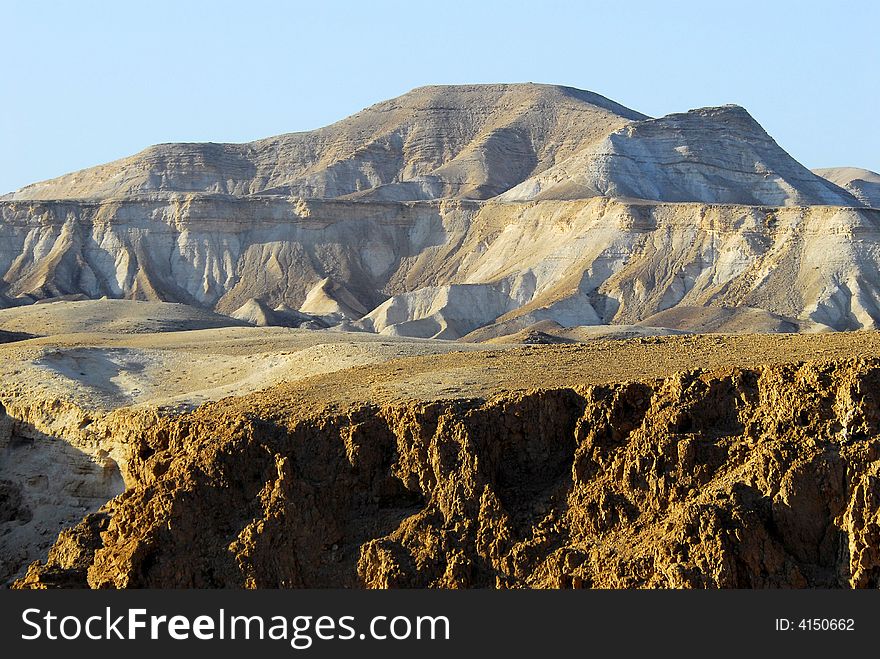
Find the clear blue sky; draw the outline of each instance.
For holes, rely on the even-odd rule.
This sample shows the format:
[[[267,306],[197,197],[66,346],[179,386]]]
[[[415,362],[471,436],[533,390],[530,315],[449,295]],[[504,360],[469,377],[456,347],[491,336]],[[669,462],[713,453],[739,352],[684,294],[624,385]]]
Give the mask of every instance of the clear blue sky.
[[[170,1],[60,2],[0,0],[0,86],[0,192],[133,153],[151,144],[172,141],[242,141],[329,124],[368,105],[425,84],[526,81],[556,83],[592,90],[652,116],[708,105],[735,103],[745,106],[783,147],[808,167],[853,165],[880,171],[880,10],[876,1],[844,2],[776,1],[677,2],[521,1],[492,2],[290,1]]]

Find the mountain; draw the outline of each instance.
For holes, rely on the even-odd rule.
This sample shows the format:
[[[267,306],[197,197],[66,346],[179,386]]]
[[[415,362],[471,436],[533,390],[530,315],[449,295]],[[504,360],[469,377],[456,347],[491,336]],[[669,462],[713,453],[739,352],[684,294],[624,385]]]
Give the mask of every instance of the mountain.
[[[570,329],[610,325],[684,331],[821,331],[876,327],[880,321],[880,211],[873,208],[870,174],[815,174],[796,162],[739,106],[707,108],[651,119],[591,92],[549,85],[521,84],[426,87],[373,106],[326,128],[242,144],[162,144],[125,159],[28,186],[0,200],[0,305],[15,306],[67,295],[185,303],[259,325],[334,326],[392,335],[428,338],[498,340],[552,327],[561,336],[589,335]]]
[[[860,201],[798,163],[779,146],[743,108],[735,106],[701,109],[633,123],[614,131],[599,142],[520,184],[500,197],[512,200],[574,198],[604,196],[675,202],[733,203],[782,206],[791,205],[859,205]]]
[[[816,169],[814,173],[825,178],[833,183],[849,192],[863,204],[875,208],[880,208],[880,174],[864,169],[850,167],[838,168]]]
[[[399,200],[451,197],[488,198],[503,191],[643,115],[591,92],[550,85],[521,84],[422,87],[398,98],[379,103],[330,126],[309,132],[288,134],[244,144],[161,144],[125,159],[25,187],[12,195],[12,199],[100,199],[151,191],[220,193],[233,195],[276,194],[323,198],[352,196]]]

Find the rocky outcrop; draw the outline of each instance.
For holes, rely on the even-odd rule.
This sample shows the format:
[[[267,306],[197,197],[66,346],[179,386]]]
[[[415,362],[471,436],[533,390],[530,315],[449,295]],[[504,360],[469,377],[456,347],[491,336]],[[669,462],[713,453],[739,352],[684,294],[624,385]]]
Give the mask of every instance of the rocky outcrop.
[[[37,556],[45,555],[62,529],[75,523],[85,515],[96,511],[109,500],[123,492],[124,484],[117,460],[124,461],[127,451],[112,439],[110,428],[121,429],[113,420],[110,427],[105,425],[101,414],[90,413],[73,404],[57,401],[40,401],[7,397],[0,407],[0,541],[0,584],[5,585],[14,577],[21,576],[25,568]]]
[[[617,130],[600,142],[576,154],[504,193],[500,198],[511,200],[544,199],[565,199],[601,196],[672,202],[724,203],[779,206],[814,205],[857,206],[863,203],[846,191],[806,169],[784,151],[743,108],[735,105],[703,109],[632,123]]]
[[[263,327],[267,326],[286,327],[302,327],[308,329],[323,329],[329,326],[321,318],[302,313],[282,305],[273,309],[261,301],[252,298],[236,310],[230,314],[232,318],[243,321],[251,325]]]
[[[830,168],[813,170],[815,174],[819,175],[846,190],[866,206],[880,209],[880,174],[860,168],[844,167],[840,168]]]
[[[368,331],[397,336],[428,337],[455,340],[515,309],[528,300],[527,294],[520,300],[511,297],[503,286],[480,284],[459,284],[439,287],[424,287],[412,292],[394,296],[360,319],[352,326]]]
[[[576,588],[879,587],[880,575],[877,529],[880,452],[880,363],[873,359],[680,374],[662,380],[507,393],[486,401],[466,399],[355,406],[302,416],[213,404],[181,417],[130,416],[122,427],[130,456],[123,466],[130,488],[101,510],[110,519],[91,517],[60,537],[46,564],[33,564],[18,588],[76,583],[96,587],[529,587]]]
[[[344,285],[327,277],[320,281],[307,293],[304,301],[299,310],[300,312],[319,316],[330,322],[334,320],[339,321],[344,319],[353,320],[360,318],[367,314],[368,309],[357,296]],[[382,259],[381,249],[379,255],[369,252],[365,253],[367,261],[378,258]],[[387,258],[387,253],[383,256]]]

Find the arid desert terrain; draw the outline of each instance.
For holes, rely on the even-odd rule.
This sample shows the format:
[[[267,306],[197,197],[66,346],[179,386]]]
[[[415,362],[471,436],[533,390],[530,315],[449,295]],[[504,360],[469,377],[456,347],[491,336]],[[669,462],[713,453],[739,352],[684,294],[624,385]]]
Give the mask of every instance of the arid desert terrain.
[[[809,171],[784,151],[742,107],[722,106],[651,118],[593,93],[549,84],[423,87],[320,129],[241,144],[163,144],[125,159],[28,186],[0,198],[0,581],[15,588],[233,587],[656,588],[879,587],[880,574],[880,176],[853,166]]]

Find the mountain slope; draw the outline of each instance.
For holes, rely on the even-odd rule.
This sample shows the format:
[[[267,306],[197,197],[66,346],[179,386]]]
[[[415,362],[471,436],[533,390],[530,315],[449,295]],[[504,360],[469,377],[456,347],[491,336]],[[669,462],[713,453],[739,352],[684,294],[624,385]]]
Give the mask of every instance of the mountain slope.
[[[701,109],[652,120],[594,93],[550,85],[518,84],[425,87],[371,107],[326,128],[243,144],[162,144],[126,159],[29,186],[0,202],[0,307],[65,296],[106,297],[182,303],[223,313],[251,323],[342,328],[421,338],[506,337],[548,326],[563,335],[589,335],[569,329],[607,325],[671,328],[682,331],[823,331],[878,327],[880,318],[880,216],[870,206],[875,174],[850,170],[810,172],[787,154],[744,109],[734,106]]]
[[[19,304],[47,297],[76,294],[180,302],[231,314],[254,298],[268,309],[289,309],[344,323],[368,311],[353,327],[393,335],[455,339],[491,323],[506,323],[510,333],[547,319],[565,327],[605,324],[636,324],[669,309],[752,307],[769,313],[803,330],[842,330],[878,327],[880,315],[880,210],[823,206],[780,208],[751,206],[630,202],[600,198],[567,201],[511,202],[430,201],[413,204],[252,198],[246,201],[198,196],[171,204],[161,200],[129,200],[86,205],[67,202],[0,202],[0,271],[7,272],[0,293]]]
[[[600,142],[518,185],[500,197],[507,200],[564,199],[605,196],[676,202],[730,203],[768,205],[862,205],[853,196],[803,167],[777,145],[745,110],[736,105],[695,110],[630,124],[612,133]]]
[[[433,198],[439,196],[486,198],[498,194],[631,121],[645,116],[590,92],[549,85],[514,84],[424,87],[370,107],[335,124],[309,132],[288,134],[243,144],[162,144],[118,161],[28,186],[13,194],[14,199],[108,198],[148,191],[207,192],[241,195],[268,193],[326,198],[365,193],[392,200]]]
[[[865,169],[849,167],[831,168],[813,170],[815,174],[819,175],[851,193],[855,197],[863,204],[876,208],[880,208],[880,174]]]

